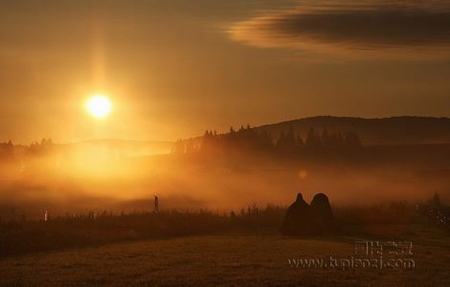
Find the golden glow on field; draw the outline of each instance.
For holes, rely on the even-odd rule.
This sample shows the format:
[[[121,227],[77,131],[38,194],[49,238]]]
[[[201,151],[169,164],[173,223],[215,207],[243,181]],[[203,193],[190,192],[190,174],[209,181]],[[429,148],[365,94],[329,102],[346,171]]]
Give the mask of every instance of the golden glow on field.
[[[88,99],[86,103],[86,108],[89,114],[94,117],[100,119],[105,118],[111,113],[112,109],[112,104],[110,100],[107,96],[100,94],[96,94]]]

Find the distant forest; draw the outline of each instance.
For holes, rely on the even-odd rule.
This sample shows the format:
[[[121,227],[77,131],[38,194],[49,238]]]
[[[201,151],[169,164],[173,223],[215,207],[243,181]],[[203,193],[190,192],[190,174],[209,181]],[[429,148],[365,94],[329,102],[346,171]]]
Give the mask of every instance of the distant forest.
[[[178,140],[174,145],[172,152],[175,154],[187,154],[198,153],[205,154],[226,153],[235,151],[246,152],[259,152],[274,153],[290,155],[298,153],[318,152],[322,151],[333,152],[352,151],[362,149],[362,144],[358,134],[351,132],[330,132],[325,128],[321,130],[310,128],[305,137],[296,134],[292,128],[282,132],[279,137],[274,138],[266,131],[259,131],[248,126],[246,127],[241,126],[240,130],[236,130],[231,126],[229,133],[219,134],[215,131],[207,130],[202,137],[182,140]]]
[[[33,142],[29,145],[14,145],[12,141],[10,140],[6,142],[0,144],[0,158],[6,159],[10,158],[10,159],[14,158],[17,154],[24,155],[44,155],[50,153],[54,149],[54,145],[52,139],[43,138],[40,142]]]

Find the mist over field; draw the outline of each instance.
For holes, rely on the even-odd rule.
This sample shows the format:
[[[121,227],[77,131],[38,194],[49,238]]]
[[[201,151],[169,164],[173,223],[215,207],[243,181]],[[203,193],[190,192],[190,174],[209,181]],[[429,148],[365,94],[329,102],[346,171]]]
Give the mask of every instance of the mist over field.
[[[360,147],[340,150],[327,149],[309,150],[307,146],[298,152],[278,150],[269,152],[246,148],[242,144],[219,149],[220,140],[207,149],[208,136],[185,140],[184,148],[190,145],[204,148],[199,150],[177,152],[174,144],[168,144],[152,153],[149,149],[141,148],[132,153],[133,145],[96,143],[76,145],[71,147],[59,145],[44,141],[25,151],[16,147],[14,155],[1,162],[0,203],[1,216],[6,218],[21,215],[33,218],[40,218],[44,210],[48,210],[52,216],[93,211],[131,212],[152,211],[154,194],[159,197],[162,209],[236,211],[249,206],[288,206],[301,191],[307,200],[311,200],[314,194],[322,192],[328,195],[334,206],[367,206],[395,201],[414,203],[426,200],[438,192],[444,201],[450,200],[449,165],[450,145],[445,143],[398,145],[378,145],[364,144]],[[225,141],[227,134],[215,136]],[[252,129],[255,135],[262,133],[257,129]],[[251,133],[244,128],[241,134]],[[298,138],[306,137],[299,131]]]
[[[331,286],[450,286],[450,83],[450,0],[419,1],[415,0],[163,0],[0,0],[0,286],[140,286],[215,286]]]

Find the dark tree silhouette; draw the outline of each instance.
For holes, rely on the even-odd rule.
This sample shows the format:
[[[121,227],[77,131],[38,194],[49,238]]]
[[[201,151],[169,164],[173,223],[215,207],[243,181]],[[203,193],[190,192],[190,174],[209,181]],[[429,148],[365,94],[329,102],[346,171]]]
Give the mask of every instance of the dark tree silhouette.
[[[197,153],[206,154],[231,153],[250,153],[254,152],[277,153],[289,157],[306,156],[312,153],[315,155],[339,153],[345,150],[351,151],[362,146],[359,136],[353,132],[346,132],[344,135],[340,132],[330,132],[325,127],[321,132],[317,132],[314,128],[309,129],[305,139],[295,133],[293,127],[281,132],[279,138],[274,141],[271,135],[266,131],[259,131],[248,126],[241,126],[237,132],[232,126],[228,133],[220,134],[213,130],[206,130],[202,137],[176,141],[171,152],[178,154]]]

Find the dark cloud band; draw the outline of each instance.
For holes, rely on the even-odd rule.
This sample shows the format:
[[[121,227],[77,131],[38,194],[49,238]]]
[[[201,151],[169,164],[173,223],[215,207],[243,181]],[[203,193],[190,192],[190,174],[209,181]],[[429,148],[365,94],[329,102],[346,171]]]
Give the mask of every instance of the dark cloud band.
[[[401,10],[392,10],[375,9],[367,11],[338,11],[330,13],[321,12],[321,13],[292,14],[282,18],[274,19],[272,29],[292,36],[303,35],[322,41],[337,42],[347,42],[354,45],[371,46],[395,45],[393,46],[408,45],[448,45],[450,42],[450,13],[445,11],[441,12]]]
[[[367,51],[374,50],[399,49],[404,50],[428,50],[432,49],[443,50],[450,47],[450,9],[395,8],[377,7],[341,8],[313,9],[298,8],[290,11],[259,17],[242,22],[232,27],[231,32],[233,39],[261,47],[285,47],[301,49],[331,49],[363,50]]]

